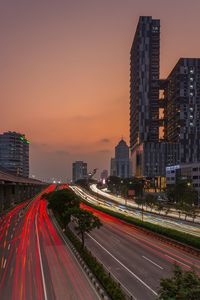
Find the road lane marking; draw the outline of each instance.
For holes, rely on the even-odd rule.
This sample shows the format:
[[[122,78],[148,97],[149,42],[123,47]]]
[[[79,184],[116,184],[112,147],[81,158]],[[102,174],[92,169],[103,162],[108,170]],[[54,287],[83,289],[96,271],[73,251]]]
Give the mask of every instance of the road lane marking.
[[[10,243],[8,246],[8,251],[10,248]]]
[[[165,254],[166,258],[167,257],[175,262],[179,263],[185,266],[190,269],[191,269],[191,267],[187,265],[184,263],[183,263],[175,258],[174,258],[170,256]]]
[[[13,234],[11,234],[11,240],[13,238]]]
[[[4,242],[4,246],[3,246],[5,249],[6,245],[6,239]]]
[[[3,268],[5,269],[6,263],[7,263],[7,259],[4,260]]]
[[[86,273],[83,268],[80,264],[80,263],[72,250],[68,244],[65,239],[65,237],[62,231],[59,226],[56,222],[57,222],[55,218],[55,221],[52,217],[52,222],[57,230],[58,233],[61,238],[66,246],[67,249],[65,250],[68,251],[68,249],[75,260],[78,266],[84,275],[93,291],[95,292],[99,300],[100,298],[100,297],[96,289],[92,283],[91,282],[89,278],[86,274]],[[134,300],[138,300],[136,299],[134,298]]]
[[[150,262],[154,265],[163,270],[164,268],[159,265],[148,258],[144,256],[142,256],[143,258]]]
[[[46,285],[44,275],[44,273],[42,259],[41,255],[40,244],[38,232],[37,221],[37,213],[35,219],[36,235],[38,248],[39,256],[41,270],[42,276],[42,281],[43,285],[44,295],[45,300],[47,300],[47,296]]]
[[[125,269],[134,277],[148,289],[155,295],[158,296],[158,294],[148,285],[140,278],[128,268],[120,261],[112,254],[104,247],[95,239],[89,234],[86,234],[93,240],[106,252],[115,260]]]

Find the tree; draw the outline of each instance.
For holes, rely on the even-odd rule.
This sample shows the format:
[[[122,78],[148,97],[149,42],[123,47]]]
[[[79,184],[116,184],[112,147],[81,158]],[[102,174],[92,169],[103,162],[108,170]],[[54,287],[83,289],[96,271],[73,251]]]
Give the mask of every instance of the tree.
[[[194,206],[192,206],[192,210],[191,208],[189,215],[193,220],[193,223],[195,219],[198,215],[198,208]]]
[[[200,278],[194,270],[188,271],[183,271],[178,265],[174,265],[173,276],[170,278],[161,279],[160,284],[159,296],[158,299],[163,300],[195,300],[199,300],[200,298]]]
[[[81,235],[82,244],[82,248],[84,248],[85,242],[85,233],[89,233],[91,231],[96,228],[100,228],[100,227],[102,224],[97,216],[93,215],[93,213],[83,209],[73,209],[71,213],[74,218],[75,216],[75,224],[76,222],[75,230],[77,231],[78,235]]]
[[[175,185],[168,190],[168,198],[169,200],[177,211],[180,219],[182,213],[183,214],[185,215],[185,221],[187,217],[187,216],[191,215],[192,210],[195,205],[197,204],[198,200],[198,195],[197,191],[193,189],[192,183],[187,180],[183,179],[179,179]]]
[[[144,216],[144,211],[143,207],[144,203],[144,199],[142,198],[137,198],[136,197],[135,202],[138,206],[139,208],[140,204],[142,206],[141,211],[141,216],[143,222]]]
[[[109,190],[113,193],[118,193],[120,192],[121,184],[121,178],[116,176],[110,176],[109,178],[108,176],[107,182],[107,186]]]
[[[71,190],[69,189],[64,189],[56,191],[43,195],[43,199],[44,198],[49,202],[49,206],[47,206],[55,212],[58,213],[65,225],[67,225],[69,223],[71,214],[71,209],[74,208],[78,208],[80,203],[79,197]]]
[[[131,178],[127,178],[123,180],[123,183],[126,187],[128,192],[129,188],[130,189],[135,191],[135,196],[140,197],[144,196],[143,195],[144,185],[145,181],[144,180],[140,178],[133,177]]]
[[[156,203],[156,196],[152,194],[148,194],[145,196],[145,200],[146,206],[149,206],[151,210],[151,212]]]
[[[156,208],[156,209],[159,213],[160,214],[162,213],[160,212],[164,209],[164,205],[161,201],[157,200],[155,204]]]
[[[164,206],[164,211],[166,216],[170,213],[171,209],[172,208],[168,205],[166,206]]]

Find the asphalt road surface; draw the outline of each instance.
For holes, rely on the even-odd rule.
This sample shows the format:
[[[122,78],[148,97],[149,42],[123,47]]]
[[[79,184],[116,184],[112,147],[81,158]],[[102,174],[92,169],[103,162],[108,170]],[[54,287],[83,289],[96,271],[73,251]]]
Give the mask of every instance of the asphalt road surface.
[[[87,201],[96,204],[94,205],[99,205],[121,213],[141,219],[141,211],[138,209],[136,204],[132,201],[123,199],[111,194],[106,193],[98,189],[96,189],[96,185],[92,185],[91,187],[95,191],[101,191],[95,196],[79,187],[75,186],[70,187],[80,196]],[[168,216],[160,215],[144,211],[143,217],[145,222],[146,221],[166,227],[174,229],[200,237],[200,227],[199,223],[195,223],[189,222],[175,218],[172,218]],[[107,200],[101,199],[101,195],[107,196]],[[127,200],[129,207],[126,206],[125,203]]]
[[[93,300],[99,298],[85,274],[54,226],[47,212],[46,205],[46,201],[41,199],[40,195],[31,201],[22,203],[16,207],[0,220],[0,300],[23,300],[56,299]],[[55,186],[50,186],[45,192],[53,190]]]
[[[126,223],[101,212],[95,210],[82,204],[82,207],[92,211],[94,213],[101,219],[103,225],[100,229],[96,229],[86,237],[86,244],[92,252],[106,267],[122,285],[128,294],[132,295],[133,299],[145,300],[152,299],[156,299],[159,287],[160,278],[167,277],[172,273],[172,267],[175,262],[186,270],[191,270],[194,266],[200,274],[200,259],[194,256],[158,240],[144,233],[141,229]]]

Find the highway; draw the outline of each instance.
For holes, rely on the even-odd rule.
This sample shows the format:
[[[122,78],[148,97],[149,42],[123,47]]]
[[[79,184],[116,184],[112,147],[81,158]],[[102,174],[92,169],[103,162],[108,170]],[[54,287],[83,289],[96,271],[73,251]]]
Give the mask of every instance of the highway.
[[[74,299],[91,300],[99,299],[99,297],[80,266],[68,247],[63,240],[54,226],[48,214],[46,201],[41,199],[41,194],[28,202],[24,202],[16,207],[0,219],[0,300],[23,300],[40,299],[44,300],[59,299]],[[43,192],[52,191],[55,187],[51,186]]]
[[[95,185],[92,185],[91,187],[93,191],[98,191],[97,197],[93,195],[79,187],[75,186],[70,187],[80,196],[87,201],[92,203],[96,205],[100,205],[115,211],[141,219],[141,212],[133,201],[128,200],[129,208],[125,204],[125,199],[109,194],[97,189]],[[144,221],[146,221],[166,227],[174,229],[200,237],[200,228],[199,224],[189,222],[182,220],[177,219],[173,219],[169,217],[156,214],[149,213],[144,211]],[[105,193],[108,201],[101,199],[101,195],[105,197]]]
[[[183,269],[189,270],[194,267],[200,274],[200,262],[199,258],[184,252],[176,248],[158,240],[153,237],[146,234],[141,229],[126,223],[94,209],[82,203],[81,207],[91,211],[100,218],[103,225],[100,229],[96,229],[86,236],[86,245],[98,259],[101,262],[105,265],[108,270],[121,284],[125,291],[135,299],[142,300],[156,299],[158,291],[160,278],[166,277],[171,274],[173,263],[175,262],[180,265]]]
[[[107,191],[107,189],[102,190],[98,188],[96,184],[92,184],[91,186],[90,184],[90,189],[94,192],[105,197],[109,199],[133,208],[138,208],[138,206],[133,199],[128,199],[118,195],[115,195]],[[168,216],[179,218],[179,214],[173,207],[168,214]],[[200,214],[198,214],[195,219],[195,223],[197,223],[197,226],[200,222]],[[180,217],[180,219],[185,221],[185,215],[181,214]],[[187,220],[189,221],[193,221],[192,217],[188,216],[187,215]],[[160,211],[161,215],[165,216],[165,211],[162,210]],[[147,210],[145,206],[144,207],[143,209],[148,211],[149,213],[150,211],[150,210],[147,206]],[[157,209],[152,209],[151,213],[152,212],[157,213],[159,212],[155,210]]]

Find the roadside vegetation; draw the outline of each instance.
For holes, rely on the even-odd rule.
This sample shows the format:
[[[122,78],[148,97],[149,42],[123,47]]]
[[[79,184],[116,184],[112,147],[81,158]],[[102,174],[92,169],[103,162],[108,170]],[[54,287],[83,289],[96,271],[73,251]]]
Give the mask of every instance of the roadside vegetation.
[[[153,192],[155,188],[152,183],[143,179],[139,178],[128,178],[124,179],[114,176],[110,176],[107,180],[107,187],[113,194],[118,195],[130,200],[133,199],[141,210],[146,210],[153,211],[159,214],[164,213],[166,216],[171,213],[175,211],[177,212],[177,217],[181,218],[182,216],[186,221],[189,216],[192,220],[194,222],[200,211],[197,205],[198,203],[198,194],[196,190],[192,186],[191,182],[185,179],[179,179],[176,184],[176,185],[168,187],[167,191],[160,194]],[[129,195],[129,191],[134,191],[134,197]],[[98,187],[101,188],[101,184],[98,184]]]
[[[143,228],[153,232],[157,234],[163,235],[165,237],[169,238],[173,240],[181,243],[195,248],[200,249],[200,238],[194,236],[180,231],[169,228],[166,228],[162,226],[148,222],[129,216],[122,214],[123,213],[113,211],[108,208],[106,208],[89,203],[87,201],[83,200],[82,201],[82,202],[89,206],[94,208],[95,209],[106,213],[112,216],[122,220],[126,222]]]
[[[199,300],[200,298],[200,278],[195,271],[196,270],[187,271],[183,271],[178,265],[174,265],[174,268],[172,277],[168,278],[161,279],[160,284],[159,296],[158,299],[161,300],[176,300],[174,299],[181,300]]]
[[[82,258],[96,277],[111,299],[116,300],[125,300],[126,298],[118,283],[111,277],[110,273],[106,272],[103,266],[92,254],[85,246],[85,234],[90,232],[96,228],[100,228],[102,225],[98,217],[96,217],[93,213],[86,210],[80,208],[80,203],[81,199],[70,189],[63,189],[42,195],[44,196],[42,197],[48,201],[48,208],[52,210],[58,222],[65,231],[64,231],[66,235],[71,242],[79,253]],[[69,226],[71,220],[75,226],[74,227],[81,239],[81,240],[73,233]]]

